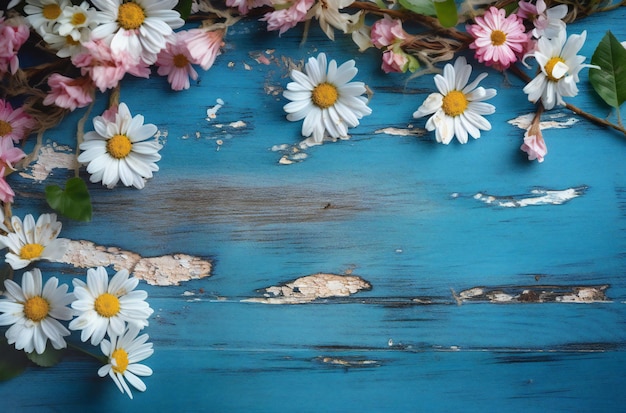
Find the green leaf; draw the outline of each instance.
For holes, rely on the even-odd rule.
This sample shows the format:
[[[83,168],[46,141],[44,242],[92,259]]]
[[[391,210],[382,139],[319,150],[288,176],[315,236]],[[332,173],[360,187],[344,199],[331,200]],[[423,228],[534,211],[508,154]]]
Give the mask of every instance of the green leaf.
[[[92,216],[92,207],[89,193],[87,189],[86,185],[82,179],[76,177],[68,179],[66,183],[66,187],[64,191],[58,185],[50,185],[45,188],[46,199],[50,207],[67,217],[81,221],[90,221]]]
[[[424,15],[435,16],[436,14],[435,7],[432,0],[399,0],[399,3],[405,8],[416,13]]]
[[[444,27],[453,27],[457,25],[458,19],[458,14],[456,5],[455,0],[433,0],[435,11],[440,23]]]
[[[17,376],[23,372],[28,365],[29,361],[26,355],[23,351],[16,350],[13,346],[9,345],[5,337],[0,337],[0,381],[8,380]]]
[[[4,290],[4,281],[8,279],[12,279],[13,277],[13,270],[11,266],[7,263],[3,263],[1,264],[0,265],[0,295]]]
[[[589,75],[589,79],[594,89],[603,100],[610,106],[617,108],[626,100],[626,50],[609,30],[600,42],[593,55],[591,60],[591,64],[599,66],[601,70],[595,69],[590,69]]]
[[[57,350],[51,347],[52,346],[47,346],[43,353],[39,354],[35,352],[27,353],[27,358],[34,363],[41,367],[51,367],[57,364],[61,360],[65,350]]]
[[[187,19],[191,12],[192,2],[192,0],[180,0],[175,8],[180,14],[182,19],[185,20]]]

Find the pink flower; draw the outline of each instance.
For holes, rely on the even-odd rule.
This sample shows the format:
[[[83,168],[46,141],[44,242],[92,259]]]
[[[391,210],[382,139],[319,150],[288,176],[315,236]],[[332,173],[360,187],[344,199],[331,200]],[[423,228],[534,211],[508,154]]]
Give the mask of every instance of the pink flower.
[[[148,78],[150,74],[149,66],[136,56],[127,55],[123,53],[119,53],[114,56],[110,48],[104,40],[96,40],[83,43],[84,51],[72,57],[72,63],[77,67],[81,68],[81,75],[90,77],[96,86],[102,92],[115,87],[124,76],[127,73],[140,77]]]
[[[536,6],[529,2],[519,1],[519,8],[516,14],[521,18],[532,21],[535,28],[532,32],[533,36],[537,38],[544,36],[551,38],[557,37],[560,32],[566,30],[566,24],[561,20],[566,16],[568,9],[567,4],[561,4],[548,9],[544,0],[537,0]]]
[[[5,179],[5,177],[14,171],[13,165],[20,160],[25,157],[25,153],[21,149],[14,147],[13,142],[10,138],[6,137],[0,139],[0,199],[2,202],[9,203],[13,202],[15,193],[8,184]]]
[[[181,37],[179,41],[180,45],[186,48],[188,53],[187,55],[193,64],[198,64],[204,70],[208,70],[213,64],[217,56],[221,53],[220,49],[224,44],[223,40],[224,30],[218,30],[208,31],[200,29],[191,29],[185,32],[180,32],[176,35]]]
[[[18,51],[28,38],[30,34],[30,30],[23,18],[13,18],[5,21],[3,17],[0,17],[0,75],[9,72],[14,75],[19,67]]]
[[[90,78],[86,77],[82,77],[75,79],[64,76],[54,72],[48,79],[48,84],[51,90],[45,98],[42,104],[47,105],[54,104],[59,107],[72,111],[79,107],[84,107],[88,105],[92,102],[95,89],[94,85]]]
[[[524,142],[521,146],[520,149],[528,154],[528,160],[536,160],[540,163],[544,161],[544,158],[547,153],[547,147],[544,140],[541,132],[538,128],[534,128],[532,127],[528,130],[527,130],[524,136]],[[530,132],[534,130],[534,132]]]
[[[382,68],[385,73],[395,72],[402,73],[406,71],[405,66],[408,65],[408,60],[405,54],[394,53],[391,49],[384,52],[382,56]]]
[[[226,5],[229,7],[236,7],[241,15],[246,15],[250,9],[264,6],[271,5],[271,1],[265,0],[226,0]]]
[[[370,34],[372,43],[379,49],[389,46],[400,40],[405,40],[408,36],[402,27],[402,21],[398,19],[394,19],[385,14],[383,19],[378,20],[372,25]]]
[[[10,138],[16,143],[25,138],[36,125],[36,121],[21,108],[13,109],[10,103],[0,99],[0,138]]]
[[[167,75],[167,79],[171,86],[172,90],[180,91],[190,87],[190,78],[194,80],[198,79],[198,73],[193,69],[191,59],[185,46],[184,35],[175,35],[174,39],[174,43],[168,43],[165,49],[161,50],[158,55],[156,63],[158,67],[157,73],[162,76]]]
[[[279,30],[279,36],[288,30],[294,27],[299,23],[306,20],[307,14],[309,10],[315,4],[315,0],[295,0],[289,8],[276,10],[265,14],[259,21],[266,21],[268,31],[272,31]]]
[[[511,64],[515,62],[522,56],[529,41],[529,35],[525,33],[525,28],[520,18],[514,13],[505,18],[505,10],[490,7],[484,15],[475,18],[476,25],[466,25],[466,30],[476,39],[470,44],[470,48],[476,50],[475,56],[479,62],[484,63],[488,66],[492,66],[500,70],[508,68]]]

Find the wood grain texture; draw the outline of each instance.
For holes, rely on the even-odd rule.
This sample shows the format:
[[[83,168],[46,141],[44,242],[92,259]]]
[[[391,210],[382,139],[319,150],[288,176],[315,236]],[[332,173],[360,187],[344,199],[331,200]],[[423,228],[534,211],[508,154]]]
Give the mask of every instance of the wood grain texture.
[[[359,54],[347,38],[330,42],[315,28],[301,47],[301,29],[286,32],[280,39],[255,22],[242,22],[228,31],[227,46],[214,67],[186,92],[172,92],[163,78],[124,79],[121,97],[132,110],[158,126],[163,147],[159,170],[142,191],[90,185],[95,219],[87,224],[64,220],[62,236],[137,253],[144,258],[183,253],[212,263],[210,277],[165,287],[143,284],[155,313],[147,329],[156,350],[148,362],[155,374],[145,380],[149,390],[130,401],[107,379],[99,379],[95,362],[76,354],[51,369],[32,368],[17,379],[0,384],[3,411],[28,412],[61,411],[307,412],[418,411],[624,411],[623,373],[626,367],[626,281],[626,177],[623,166],[626,139],[558,108],[545,114],[543,120],[564,125],[543,131],[550,151],[544,164],[530,163],[519,149],[524,131],[514,121],[534,110],[523,94],[521,81],[490,70],[484,86],[497,88],[496,113],[489,117],[494,129],[466,145],[439,145],[411,115],[434,88],[432,76],[383,75],[376,50]],[[281,92],[288,81],[288,68],[321,51],[340,62],[355,57],[360,79],[372,90],[372,115],[363,119],[351,139],[295,152],[301,124],[285,121]],[[346,297],[318,299],[307,304],[274,306],[245,300],[263,297],[264,289],[317,273],[349,274],[363,278],[372,287]],[[458,302],[458,294],[475,287],[515,294],[552,288],[565,294],[587,286],[603,290],[603,301],[590,303],[536,302],[494,303],[486,297]],[[63,167],[50,170],[42,183],[31,178],[35,164],[21,176],[10,177],[17,194],[14,214],[47,212],[42,188],[49,183],[61,183],[73,173]],[[568,26],[570,34],[588,30],[588,39],[581,53],[589,57],[608,27],[621,40],[626,40],[626,8],[593,17]],[[76,122],[84,112],[71,114],[63,124],[45,134],[47,154],[73,152]],[[584,73],[579,96],[568,101],[603,117],[609,112],[592,94]],[[44,274],[69,282],[86,271],[61,262],[40,265]],[[103,112],[105,98],[94,107],[91,117]],[[254,60],[261,53],[270,60],[269,66]],[[473,77],[483,69],[476,64]]]

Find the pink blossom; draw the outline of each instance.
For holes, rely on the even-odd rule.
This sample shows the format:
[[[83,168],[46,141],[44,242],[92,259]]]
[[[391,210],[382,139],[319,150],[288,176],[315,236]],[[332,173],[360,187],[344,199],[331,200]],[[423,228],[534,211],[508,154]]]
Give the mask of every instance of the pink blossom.
[[[2,202],[9,203],[13,202],[15,194],[4,178],[12,172],[13,172],[13,165],[20,160],[25,157],[25,153],[21,149],[14,147],[13,140],[7,137],[0,138],[0,199]]]
[[[10,138],[16,143],[25,138],[36,125],[36,121],[21,108],[13,109],[10,103],[0,99],[0,138]]]
[[[28,38],[30,34],[30,30],[23,18],[13,18],[5,21],[3,17],[0,17],[0,75],[10,71],[11,74],[15,74],[19,66],[18,51]]]
[[[187,49],[187,54],[192,64],[198,64],[204,70],[208,70],[213,64],[217,56],[221,53],[220,49],[224,44],[223,40],[224,30],[218,30],[208,31],[200,29],[192,29],[185,32],[180,32],[176,35],[182,37],[177,42]]]
[[[525,28],[520,18],[514,13],[505,18],[505,10],[490,7],[484,15],[475,18],[476,24],[466,26],[467,32],[471,34],[475,40],[470,44],[470,48],[476,50],[475,55],[476,59],[480,62],[500,70],[508,68],[513,63],[517,61],[523,54],[529,41],[529,34],[525,33]]]
[[[127,73],[140,77],[148,78],[150,74],[149,66],[136,56],[127,55],[123,53],[114,56],[110,48],[104,40],[96,40],[83,43],[84,51],[72,57],[72,63],[77,67],[81,68],[81,75],[90,77],[96,86],[102,92],[115,87],[124,76]]]
[[[229,7],[236,7],[241,15],[246,15],[250,9],[264,6],[271,5],[271,1],[267,0],[226,0],[226,5]]]
[[[531,128],[524,134],[524,142],[521,146],[520,149],[528,154],[528,160],[536,160],[540,163],[544,161],[544,158],[547,153],[547,147],[543,138],[542,134],[538,128]],[[530,131],[534,129],[534,134]]]
[[[172,90],[178,91],[190,88],[190,78],[194,80],[198,79],[198,73],[193,69],[191,61],[192,60],[184,43],[184,35],[176,35],[174,38],[174,43],[168,43],[166,47],[159,52],[156,63],[158,67],[158,74],[162,76],[167,75],[167,79],[171,86]]]
[[[551,38],[557,37],[560,32],[565,30],[566,25],[562,20],[568,12],[568,8],[566,4],[561,4],[548,9],[544,0],[537,0],[536,6],[529,2],[521,1],[519,2],[517,14],[520,18],[528,20],[533,22],[534,28],[532,32],[533,36],[537,38],[544,36]]]
[[[379,49],[389,46],[399,40],[404,40],[408,37],[407,33],[403,30],[401,20],[392,18],[387,15],[385,15],[383,19],[379,19],[372,25],[370,34],[372,43]]]
[[[385,73],[389,73],[394,72],[402,73],[406,71],[405,67],[408,63],[408,58],[407,60],[406,54],[400,53],[395,53],[390,49],[383,52],[382,57],[382,68]]]
[[[55,73],[48,78],[48,84],[51,90],[45,98],[42,104],[47,105],[54,104],[59,107],[72,111],[79,107],[84,107],[88,105],[92,102],[95,88],[93,83],[89,77],[80,77],[76,79],[71,78]]]
[[[268,31],[272,31],[279,30],[279,36],[288,30],[294,27],[299,23],[306,20],[307,14],[309,10],[315,4],[315,0],[295,0],[289,8],[276,10],[265,14],[259,21],[266,21]]]

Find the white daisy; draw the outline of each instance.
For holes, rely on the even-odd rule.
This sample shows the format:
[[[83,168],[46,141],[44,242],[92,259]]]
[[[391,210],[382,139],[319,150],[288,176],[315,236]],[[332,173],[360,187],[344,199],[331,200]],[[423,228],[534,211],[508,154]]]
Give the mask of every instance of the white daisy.
[[[27,15],[27,20],[31,25],[42,37],[47,33],[54,33],[56,25],[63,9],[71,5],[71,0],[27,0],[23,10]]]
[[[150,65],[156,61],[158,52],[166,46],[166,38],[173,34],[173,30],[182,27],[184,22],[179,13],[173,9],[179,1],[176,0],[92,0],[93,4],[101,11],[100,16],[103,23],[92,31],[93,39],[100,39],[105,38],[110,39],[110,44],[112,51],[116,56],[131,57],[139,56],[144,62]]]
[[[116,273],[109,282],[107,271],[102,267],[98,267],[94,269],[89,269],[87,273],[87,282],[77,279],[73,280],[75,300],[72,304],[72,308],[80,313],[69,325],[70,330],[81,330],[81,340],[84,342],[91,338],[91,345],[98,345],[107,333],[111,336],[123,334],[127,323],[141,329],[149,324],[147,319],[153,312],[146,301],[147,293],[140,290],[134,291],[140,281],[136,277],[129,277],[128,271],[123,269]]]
[[[491,114],[495,112],[495,106],[484,102],[497,94],[496,90],[477,87],[480,81],[487,77],[486,73],[479,74],[473,82],[468,84],[472,69],[464,57],[458,57],[453,66],[448,64],[444,67],[443,75],[435,75],[434,80],[439,92],[430,94],[424,102],[413,115],[414,118],[420,118],[427,115],[434,114],[428,120],[425,126],[428,131],[435,131],[437,142],[449,144],[454,136],[463,144],[467,143],[469,134],[475,139],[479,138],[482,130],[491,130],[491,124],[482,116]]]
[[[337,67],[336,60],[332,60],[327,64],[325,53],[320,53],[317,58],[311,57],[305,65],[305,73],[293,69],[289,75],[294,82],[287,83],[287,90],[283,92],[284,97],[292,101],[284,106],[284,110],[288,113],[287,119],[291,121],[297,121],[304,119],[302,127],[302,136],[312,137],[306,141],[310,144],[321,144],[326,133],[333,138],[348,138],[348,127],[354,127],[359,125],[359,119],[371,113],[371,109],[367,105],[367,98],[361,95],[367,91],[363,82],[350,82],[358,72],[354,60],[350,60]]]
[[[58,22],[57,31],[60,36],[69,36],[73,41],[77,42],[89,37],[90,31],[98,25],[98,12],[86,2],[83,2],[79,5],[74,5],[64,8],[61,14],[57,20]]]
[[[15,344],[16,349],[30,353],[34,351],[40,354],[45,351],[48,339],[55,349],[66,348],[64,337],[71,333],[57,320],[72,320],[72,310],[67,306],[73,299],[73,294],[67,293],[68,287],[65,283],[59,286],[57,277],[51,277],[42,288],[42,276],[40,270],[35,268],[32,272],[27,272],[23,274],[21,287],[12,280],[4,280],[6,300],[0,300],[0,325],[11,325],[5,334],[9,344]]]
[[[109,363],[101,367],[98,371],[98,376],[103,377],[109,375],[123,394],[125,391],[132,400],[133,396],[126,380],[136,389],[142,392],[146,390],[146,384],[137,376],[150,376],[153,372],[148,366],[138,363],[153,355],[153,347],[152,343],[146,343],[149,337],[146,333],[138,337],[139,329],[130,325],[121,336],[111,336],[110,341],[105,339],[100,343],[101,351],[108,357]]]
[[[23,223],[19,217],[13,216],[11,220],[12,231],[8,231],[7,235],[0,235],[0,247],[6,247],[10,250],[6,255],[6,261],[14,269],[20,269],[26,267],[33,261],[42,260],[56,261],[62,258],[67,248],[68,239],[57,238],[61,230],[62,224],[56,220],[56,214],[42,214],[38,219],[36,223],[32,215],[29,214],[25,216]]]
[[[556,37],[549,39],[543,36],[538,40],[536,49],[532,52],[525,55],[524,60],[528,57],[534,57],[539,64],[541,70],[535,78],[525,86],[523,90],[528,96],[529,101],[536,103],[540,98],[545,109],[550,110],[557,104],[564,105],[563,97],[572,97],[578,94],[577,82],[579,81],[578,72],[585,67],[597,68],[597,66],[587,64],[583,64],[585,57],[577,54],[583,46],[586,38],[586,30],[579,35],[573,34],[566,39],[567,35],[565,31],[560,31]]]
[[[145,180],[153,176],[152,172],[160,170],[155,163],[162,157],[157,153],[162,147],[156,139],[152,139],[158,128],[152,124],[144,124],[144,119],[142,115],[132,116],[126,104],[120,103],[114,121],[110,121],[101,116],[96,116],[93,121],[95,131],[91,131],[85,134],[84,141],[79,145],[82,151],[77,160],[82,163],[88,163],[87,170],[91,175],[90,182],[100,182],[110,188],[114,187],[120,180],[127,186],[133,186],[141,190],[145,185]]]
[[[352,15],[345,13],[341,13],[339,10],[349,7],[353,2],[353,0],[319,0],[310,8],[307,14],[307,20],[314,16],[318,19],[321,28],[330,40],[334,40],[334,29],[338,29],[346,33],[348,32],[350,26],[359,19],[361,12]]]

